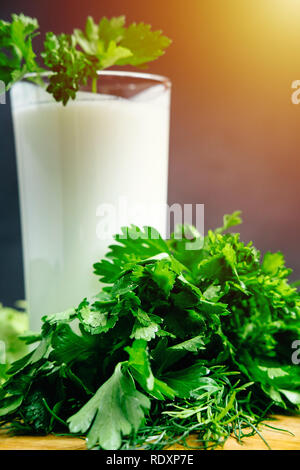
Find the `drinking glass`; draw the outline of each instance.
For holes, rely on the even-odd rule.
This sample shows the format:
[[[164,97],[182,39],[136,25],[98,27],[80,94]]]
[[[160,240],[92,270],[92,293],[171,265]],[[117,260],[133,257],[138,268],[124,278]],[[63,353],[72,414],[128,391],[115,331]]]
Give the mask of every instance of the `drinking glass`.
[[[100,289],[99,281],[93,273],[93,264],[99,261],[105,254],[114,234],[120,231],[120,227],[130,224],[154,226],[164,236],[166,232],[169,127],[171,82],[165,77],[150,74],[113,71],[102,71],[98,73],[97,92],[91,92],[89,86],[80,88],[75,100],[69,100],[66,106],[54,100],[44,87],[31,82],[35,75],[29,75],[12,87],[11,96],[18,174],[24,267],[25,289],[31,329],[39,329],[42,316],[75,307],[83,298],[95,295]],[[44,73],[43,78],[46,86],[50,76]]]

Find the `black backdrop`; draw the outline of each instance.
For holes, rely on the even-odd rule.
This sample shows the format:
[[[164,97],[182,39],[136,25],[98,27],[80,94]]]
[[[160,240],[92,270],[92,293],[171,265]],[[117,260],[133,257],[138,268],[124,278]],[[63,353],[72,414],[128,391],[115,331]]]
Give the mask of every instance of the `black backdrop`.
[[[12,126],[9,102],[5,105],[0,105],[0,140],[1,144],[0,165],[1,185],[0,192],[0,291],[0,302],[8,305],[13,304],[15,300],[24,298],[21,243],[19,214],[18,195],[15,158]]]

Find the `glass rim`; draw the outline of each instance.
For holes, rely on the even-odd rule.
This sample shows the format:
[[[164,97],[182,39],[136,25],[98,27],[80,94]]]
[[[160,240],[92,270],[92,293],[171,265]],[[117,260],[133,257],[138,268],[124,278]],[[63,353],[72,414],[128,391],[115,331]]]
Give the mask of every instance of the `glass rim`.
[[[144,72],[127,71],[117,70],[99,70],[96,72],[98,76],[107,76],[124,77],[140,79],[149,80],[155,81],[163,84],[170,88],[172,84],[171,80],[167,77],[163,75]],[[34,72],[27,73],[22,77],[22,81],[27,78],[40,76],[45,77],[49,76],[54,73],[50,71],[45,71],[40,73]]]

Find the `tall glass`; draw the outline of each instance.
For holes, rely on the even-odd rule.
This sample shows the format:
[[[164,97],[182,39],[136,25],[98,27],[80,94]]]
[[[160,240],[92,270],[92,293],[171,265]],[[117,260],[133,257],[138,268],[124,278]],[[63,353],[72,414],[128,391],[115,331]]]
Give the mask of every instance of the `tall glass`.
[[[79,91],[74,101],[70,100],[66,106],[56,102],[42,87],[25,80],[14,85],[11,92],[20,197],[26,299],[28,303],[31,329],[40,328],[40,320],[43,315],[61,311],[77,305],[82,299],[96,294],[99,289],[99,283],[93,272],[93,264],[102,258],[112,240],[112,235],[125,224],[152,225],[165,235],[166,229],[166,217],[169,129],[170,99],[170,81],[164,77],[149,74],[111,71],[99,72],[98,93],[92,93],[86,88]]]

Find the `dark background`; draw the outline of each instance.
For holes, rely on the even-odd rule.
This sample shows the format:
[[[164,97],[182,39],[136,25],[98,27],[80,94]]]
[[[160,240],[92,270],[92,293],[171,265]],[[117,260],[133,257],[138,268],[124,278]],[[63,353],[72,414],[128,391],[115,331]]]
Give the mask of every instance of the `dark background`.
[[[150,66],[149,71],[169,76],[173,83],[170,152],[169,203],[205,203],[205,229],[220,225],[223,214],[239,209],[243,211],[244,223],[240,230],[244,241],[252,240],[262,252],[280,250],[286,255],[287,262],[294,270],[293,278],[300,277],[299,238],[299,193],[300,107],[291,103],[291,82],[300,78],[300,3],[293,0],[109,0],[99,1],[57,0],[1,0],[0,18],[8,20],[12,12],[38,17],[42,34],[34,43],[38,50],[45,31],[71,32],[74,27],[84,27],[86,15],[93,15],[96,21],[102,16],[116,16],[126,14],[128,22],[141,21],[152,24],[154,29],[161,29],[174,41],[165,56]],[[9,104],[0,106],[0,176],[0,300],[7,304],[24,297],[20,230],[16,170],[10,109]]]

